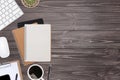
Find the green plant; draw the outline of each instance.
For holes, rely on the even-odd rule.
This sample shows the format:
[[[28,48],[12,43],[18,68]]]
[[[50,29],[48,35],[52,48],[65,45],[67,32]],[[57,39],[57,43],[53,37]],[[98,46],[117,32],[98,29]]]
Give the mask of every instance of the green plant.
[[[28,8],[33,8],[37,6],[39,4],[40,0],[21,0],[24,6]]]
[[[32,5],[37,1],[35,0],[25,0],[27,4]]]

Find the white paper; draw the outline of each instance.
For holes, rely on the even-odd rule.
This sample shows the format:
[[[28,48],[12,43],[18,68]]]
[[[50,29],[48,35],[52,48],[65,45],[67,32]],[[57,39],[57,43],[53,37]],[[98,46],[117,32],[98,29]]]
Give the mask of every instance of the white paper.
[[[18,76],[17,80],[21,80],[20,75],[19,68],[18,67],[18,63],[17,62],[13,62],[13,63],[2,65],[0,67],[0,76],[8,74],[9,75],[11,80],[15,80],[16,76],[17,73],[18,75]]]
[[[25,25],[25,38],[23,39],[25,39],[24,43],[25,41],[24,45],[25,43],[24,47],[25,45],[25,56],[24,54],[25,58],[25,61],[38,62],[46,62],[51,61],[51,25],[47,24],[33,25],[33,24],[31,25]]]

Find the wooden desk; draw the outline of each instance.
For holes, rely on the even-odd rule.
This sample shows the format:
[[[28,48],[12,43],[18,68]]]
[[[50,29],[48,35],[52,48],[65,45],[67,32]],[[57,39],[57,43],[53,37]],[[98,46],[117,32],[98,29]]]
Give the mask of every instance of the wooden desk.
[[[18,22],[31,19],[42,18],[44,19],[45,23],[49,23],[52,24],[52,63],[51,61],[52,67],[52,71],[51,75],[50,80],[119,80],[120,78],[120,0],[41,0],[39,7],[37,7],[33,9],[28,9],[23,6],[20,1],[21,0],[16,0],[25,13],[24,16],[23,16],[16,21],[0,32],[0,36],[6,36],[9,42],[10,47],[11,55],[9,58],[5,59],[0,59],[0,62],[10,61],[18,59],[21,60],[14,40],[13,37],[11,30],[17,28],[17,24]],[[24,80],[29,80],[26,74],[26,71],[28,67],[29,66],[25,67],[21,64]],[[45,80],[47,76],[48,67],[49,63],[40,63],[38,64],[42,65],[45,70]]]

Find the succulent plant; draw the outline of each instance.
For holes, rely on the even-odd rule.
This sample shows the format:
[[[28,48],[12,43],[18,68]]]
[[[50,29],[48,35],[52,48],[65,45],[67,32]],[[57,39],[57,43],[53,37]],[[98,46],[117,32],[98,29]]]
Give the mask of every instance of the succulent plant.
[[[23,5],[26,7],[31,8],[36,7],[39,3],[40,0],[22,0]]]
[[[25,0],[27,4],[32,5],[37,1],[35,0]]]

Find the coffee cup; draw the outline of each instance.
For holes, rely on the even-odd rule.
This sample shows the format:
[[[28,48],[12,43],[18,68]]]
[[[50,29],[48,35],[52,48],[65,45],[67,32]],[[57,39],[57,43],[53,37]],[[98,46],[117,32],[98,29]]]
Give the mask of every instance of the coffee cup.
[[[27,74],[30,79],[31,80],[45,80],[43,78],[44,72],[43,68],[41,68],[43,67],[37,64],[33,64],[28,68],[27,73]]]

